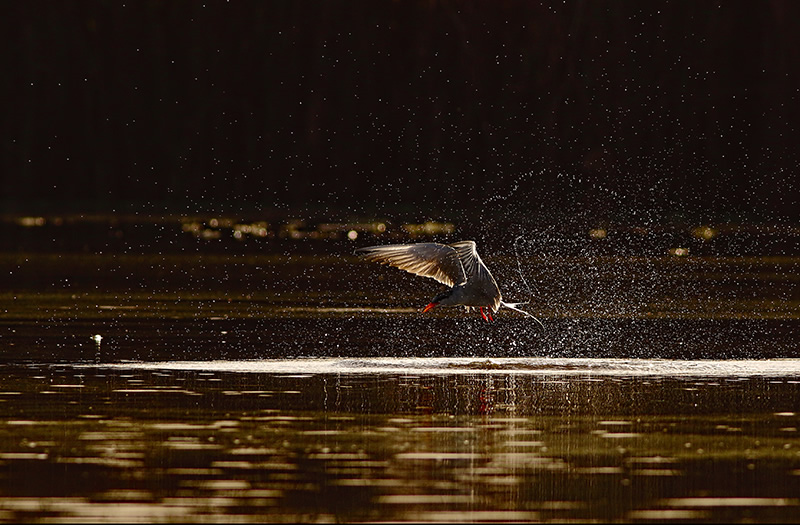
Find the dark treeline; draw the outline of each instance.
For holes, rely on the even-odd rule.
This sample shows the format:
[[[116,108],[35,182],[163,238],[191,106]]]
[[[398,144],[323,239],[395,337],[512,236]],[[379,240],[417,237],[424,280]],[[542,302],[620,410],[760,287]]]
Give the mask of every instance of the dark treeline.
[[[700,220],[797,220],[798,123],[800,119],[800,4],[789,1],[753,2],[576,2],[338,1],[287,2],[107,1],[42,2],[22,0],[0,3],[0,24],[4,37],[0,81],[4,109],[0,118],[0,203],[5,212],[170,210],[178,213],[206,211],[314,211],[326,213],[412,213],[424,216],[517,214],[556,220],[574,214],[613,219],[665,220],[688,216]]]

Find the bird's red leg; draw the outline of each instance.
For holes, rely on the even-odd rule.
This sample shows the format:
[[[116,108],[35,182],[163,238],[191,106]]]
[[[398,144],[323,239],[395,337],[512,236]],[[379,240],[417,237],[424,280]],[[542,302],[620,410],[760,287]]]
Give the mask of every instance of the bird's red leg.
[[[487,307],[487,314],[490,321],[494,321],[493,317],[492,316],[491,308],[489,307]]]
[[[479,307],[480,312],[484,320],[486,320],[488,323],[488,319],[486,315],[483,310],[483,307]]]

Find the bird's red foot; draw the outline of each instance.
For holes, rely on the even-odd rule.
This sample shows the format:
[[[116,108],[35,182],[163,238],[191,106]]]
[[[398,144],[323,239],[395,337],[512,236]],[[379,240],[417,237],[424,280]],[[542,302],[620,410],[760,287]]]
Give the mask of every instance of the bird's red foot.
[[[494,321],[493,317],[492,316],[491,310],[488,306],[487,308],[487,314],[490,321]]]
[[[484,320],[488,322],[489,320],[483,310],[483,307],[479,307],[480,312]]]

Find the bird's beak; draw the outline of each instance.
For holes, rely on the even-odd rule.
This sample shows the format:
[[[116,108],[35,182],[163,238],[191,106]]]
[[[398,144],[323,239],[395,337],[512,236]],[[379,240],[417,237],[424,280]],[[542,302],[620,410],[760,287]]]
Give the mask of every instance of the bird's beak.
[[[430,303],[424,308],[423,313],[427,312],[437,306],[440,303],[435,302],[431,302],[433,303]]]

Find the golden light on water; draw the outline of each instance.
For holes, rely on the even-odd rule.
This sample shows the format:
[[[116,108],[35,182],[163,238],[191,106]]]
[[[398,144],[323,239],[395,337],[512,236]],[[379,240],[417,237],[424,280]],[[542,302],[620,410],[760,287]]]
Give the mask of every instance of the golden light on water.
[[[703,225],[697,227],[692,230],[692,235],[696,238],[700,239],[704,241],[709,241],[718,235],[718,231],[707,225]]]
[[[18,218],[16,222],[21,226],[26,227],[37,227],[45,225],[46,221],[44,217],[36,216],[38,217],[22,217]]]
[[[589,230],[589,236],[593,239],[602,239],[606,238],[607,234],[607,230],[603,228],[595,228]]]
[[[445,223],[432,221],[428,221],[421,224],[403,224],[402,229],[413,236],[426,235],[449,234],[455,232],[455,226],[451,223]]]

